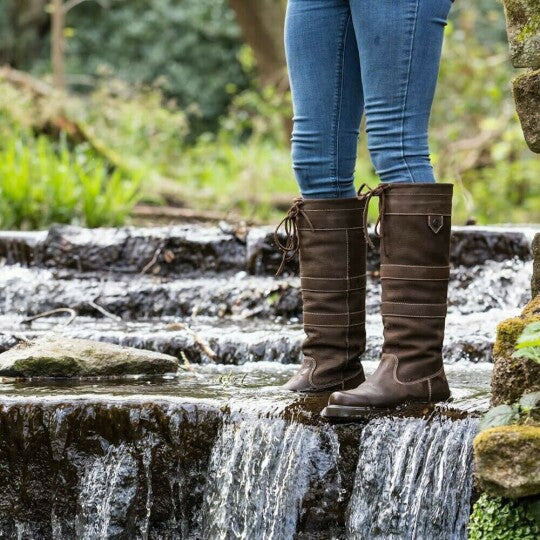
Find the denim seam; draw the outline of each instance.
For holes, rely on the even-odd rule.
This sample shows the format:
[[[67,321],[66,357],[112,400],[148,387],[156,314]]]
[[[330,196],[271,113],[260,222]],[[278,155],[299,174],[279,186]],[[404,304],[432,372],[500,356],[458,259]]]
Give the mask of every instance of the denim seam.
[[[415,0],[414,18],[411,33],[411,41],[409,51],[407,70],[406,83],[402,107],[400,135],[401,143],[401,156],[409,174],[412,183],[415,183],[415,181],[408,164],[405,154],[404,128],[405,118],[405,113],[408,96],[413,53],[415,36],[418,14],[419,4],[419,0]]]
[[[334,184],[338,199],[340,197],[341,193],[339,182],[339,134],[341,115],[343,96],[344,70],[345,56],[345,50],[349,24],[352,15],[349,12],[345,21],[340,47],[338,53],[341,57],[338,62],[338,69],[336,89],[336,105],[333,129],[334,145]]]

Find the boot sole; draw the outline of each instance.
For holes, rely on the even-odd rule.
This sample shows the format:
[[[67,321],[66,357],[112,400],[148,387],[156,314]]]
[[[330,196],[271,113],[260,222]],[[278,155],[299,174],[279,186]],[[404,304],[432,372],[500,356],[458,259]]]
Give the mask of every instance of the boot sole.
[[[438,403],[430,402],[408,402],[392,407],[362,407],[335,405],[329,405],[322,410],[321,416],[328,419],[338,421],[364,421],[374,416],[385,415],[424,416],[432,413]],[[445,403],[451,401],[451,399],[439,403]]]

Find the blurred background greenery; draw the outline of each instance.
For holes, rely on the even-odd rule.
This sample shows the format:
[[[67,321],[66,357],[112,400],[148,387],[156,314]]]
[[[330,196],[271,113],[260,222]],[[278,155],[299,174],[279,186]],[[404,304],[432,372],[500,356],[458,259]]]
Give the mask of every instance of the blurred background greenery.
[[[298,192],[291,169],[289,141],[291,108],[282,48],[283,0],[0,0],[0,134],[0,228],[41,228],[53,223],[76,223],[90,226],[115,225],[142,219],[153,221],[186,215],[239,218],[254,222],[274,222]],[[510,82],[516,74],[509,61],[502,5],[499,0],[478,0],[473,3],[455,2],[447,28],[443,62],[431,123],[432,159],[439,179],[456,183],[455,223],[540,222],[540,160],[526,147],[514,108]],[[378,183],[361,133],[356,174],[357,182]]]

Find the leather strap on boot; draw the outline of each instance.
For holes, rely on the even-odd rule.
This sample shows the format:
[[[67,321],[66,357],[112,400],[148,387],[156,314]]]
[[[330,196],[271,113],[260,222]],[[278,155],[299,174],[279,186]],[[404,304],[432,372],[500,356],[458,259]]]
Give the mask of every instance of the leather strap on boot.
[[[297,198],[276,230],[275,242],[284,254],[278,273],[282,270],[286,261],[299,252],[300,275],[303,305],[303,322],[306,335],[302,348],[304,359],[300,371],[284,386],[290,390],[303,391],[317,391],[352,388],[363,382],[364,376],[359,357],[365,351],[365,314],[366,250],[363,227],[364,201],[356,198],[336,199],[305,199]],[[278,231],[283,226],[286,235],[284,242],[279,236]]]

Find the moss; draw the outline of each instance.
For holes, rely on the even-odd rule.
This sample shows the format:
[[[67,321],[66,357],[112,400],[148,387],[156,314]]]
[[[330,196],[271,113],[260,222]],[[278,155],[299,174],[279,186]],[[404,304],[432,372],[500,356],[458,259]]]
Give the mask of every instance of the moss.
[[[531,502],[527,500],[514,501],[498,497],[491,497],[484,493],[474,505],[468,528],[468,540],[535,540],[540,534],[540,528],[534,517],[530,508]]]
[[[503,321],[498,325],[496,339],[493,350],[494,362],[494,368],[492,378],[492,405],[516,402],[525,392],[532,392],[540,390],[540,366],[525,358],[512,358],[517,340],[526,325],[532,322],[540,321],[540,296],[536,296],[523,310],[520,316]]]
[[[475,459],[475,472],[481,486],[492,495],[510,497],[514,498],[535,495],[540,492],[540,465],[538,461],[538,456],[540,452],[540,427],[525,425],[512,425],[489,428],[483,431],[476,437],[473,444]]]
[[[509,356],[514,350],[517,339],[522,332],[525,326],[524,320],[518,317],[514,318],[508,319],[498,324],[497,329],[497,335],[493,350],[494,356]]]
[[[24,373],[30,377],[46,375],[50,377],[71,377],[76,376],[82,373],[82,368],[73,358],[67,357],[63,358],[61,357],[32,356],[15,362],[13,368],[18,373]]]
[[[527,441],[529,440],[535,442],[540,443],[540,428],[535,426],[515,425],[508,425],[506,426],[499,426],[487,429],[479,433],[474,440],[474,447],[475,451],[482,451],[488,443],[491,444],[496,436],[500,435],[505,436],[509,435],[518,437],[522,440]]]
[[[504,0],[505,13],[507,21],[507,31],[514,67],[537,67],[539,60],[538,47],[540,24],[540,9],[537,0]]]
[[[524,308],[522,312],[522,317],[529,319],[526,324],[535,320],[540,320],[540,295],[538,295],[530,301]]]

